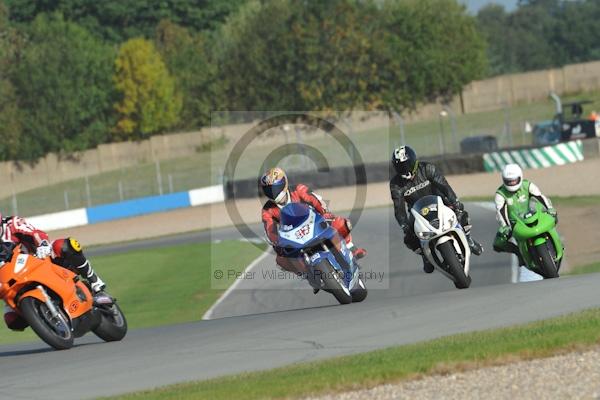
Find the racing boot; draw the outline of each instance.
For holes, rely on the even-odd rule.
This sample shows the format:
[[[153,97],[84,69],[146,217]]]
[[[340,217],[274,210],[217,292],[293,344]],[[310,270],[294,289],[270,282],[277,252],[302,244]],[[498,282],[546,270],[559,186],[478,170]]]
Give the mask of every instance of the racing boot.
[[[468,245],[469,245],[470,249],[473,254],[478,256],[482,254],[483,252],[483,248],[480,243],[479,243],[472,238],[471,233],[471,225],[465,225],[463,228],[464,230]]]
[[[423,262],[423,268],[424,272],[429,274],[433,272],[434,271],[434,267],[423,253],[423,249],[419,248],[415,250],[415,254],[421,255]]]
[[[480,256],[483,252],[483,248],[480,243],[479,243],[472,238],[471,233],[472,226],[468,215],[465,211],[458,214],[457,213],[457,217],[463,226],[464,232],[466,236],[467,242],[470,248],[471,252],[475,255]],[[462,210],[462,204],[458,209]]]
[[[352,253],[353,255],[357,260],[360,259],[364,258],[367,254],[367,253],[366,249],[362,248],[357,248],[355,245],[353,249],[352,248]]]
[[[509,252],[517,256],[519,266],[526,266],[526,264],[517,245],[511,242],[507,242],[506,246]]]
[[[425,273],[430,274],[434,271],[434,267],[425,256],[426,255],[422,255],[423,263],[423,269]]]
[[[4,319],[6,324],[8,328],[14,331],[23,331],[29,324],[14,310],[7,305],[5,305],[4,312]]]
[[[483,252],[483,248],[480,243],[476,242],[478,241],[473,240],[470,234],[467,234],[466,236],[468,244],[473,254],[478,256],[482,254]]]
[[[349,249],[352,253],[354,258],[358,260],[363,258],[367,255],[367,251],[363,248],[359,248],[351,242],[348,242],[347,245]]]

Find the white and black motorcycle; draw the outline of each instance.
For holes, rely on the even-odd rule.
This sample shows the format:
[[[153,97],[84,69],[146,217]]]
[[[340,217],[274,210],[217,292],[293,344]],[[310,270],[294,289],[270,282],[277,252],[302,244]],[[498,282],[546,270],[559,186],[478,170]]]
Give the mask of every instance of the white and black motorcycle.
[[[471,251],[463,228],[460,224],[456,215],[452,209],[443,204],[442,197],[430,195],[418,200],[410,210],[415,220],[413,229],[420,241],[423,254],[433,266],[454,282],[455,286],[460,289],[468,288],[471,282],[469,270]]]

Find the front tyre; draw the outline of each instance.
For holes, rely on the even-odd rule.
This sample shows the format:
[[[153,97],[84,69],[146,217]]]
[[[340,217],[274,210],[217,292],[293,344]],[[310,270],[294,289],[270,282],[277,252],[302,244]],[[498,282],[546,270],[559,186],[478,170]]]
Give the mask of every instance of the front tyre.
[[[447,241],[439,245],[437,248],[441,254],[443,259],[448,267],[448,271],[454,278],[454,283],[456,288],[460,289],[464,289],[469,287],[471,282],[471,277],[465,274],[463,266],[460,262],[458,258],[454,247],[451,241]]]
[[[93,331],[96,336],[107,342],[114,341],[119,341],[123,339],[127,332],[127,322],[124,315],[116,302],[109,306],[105,306],[94,311],[101,313],[101,322]]]
[[[537,253],[538,269],[541,276],[545,279],[550,279],[559,277],[558,270],[557,266],[553,257],[550,252],[548,246],[552,246],[548,241],[535,247]]]
[[[57,306],[59,316],[53,316],[46,303],[32,297],[26,297],[19,303],[19,308],[24,318],[29,324],[33,330],[45,343],[58,350],[70,349],[73,345],[74,337],[68,319],[62,310]]]
[[[352,302],[352,295],[349,290],[345,285],[343,281],[343,276],[336,270],[333,267],[327,260],[322,260],[316,265],[316,269],[320,272],[323,283],[326,291],[330,292],[340,304],[348,304]]]

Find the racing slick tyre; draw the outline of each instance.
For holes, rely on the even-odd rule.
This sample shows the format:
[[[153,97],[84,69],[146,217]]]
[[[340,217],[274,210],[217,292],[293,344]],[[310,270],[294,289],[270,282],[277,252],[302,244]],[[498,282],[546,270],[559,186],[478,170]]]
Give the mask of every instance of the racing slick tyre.
[[[559,277],[558,270],[556,264],[549,248],[552,244],[548,241],[544,243],[535,247],[537,255],[538,267],[539,272],[541,276],[545,279],[550,279]]]
[[[471,277],[465,274],[464,269],[457,256],[453,245],[451,241],[446,242],[441,244],[437,247],[448,267],[448,271],[454,278],[454,283],[456,288],[460,289],[464,289],[469,287],[471,282]]]
[[[323,260],[315,267],[320,271],[322,280],[326,291],[330,292],[340,304],[348,304],[352,302],[352,295],[349,290],[344,284],[342,275],[332,267],[329,261]]]
[[[93,330],[94,334],[106,342],[115,341],[119,341],[123,339],[127,332],[127,322],[124,315],[116,302],[111,305],[99,308],[97,312],[102,313],[100,324]]]
[[[356,287],[351,293],[352,298],[352,302],[362,302],[367,296],[368,292],[366,287],[362,280],[363,279],[359,279],[357,283]]]
[[[60,350],[70,349],[73,346],[74,338],[68,319],[63,311],[58,306],[56,307],[59,312],[58,316],[53,316],[47,304],[33,297],[24,297],[19,304],[19,308],[24,318],[29,324],[35,333],[46,343],[55,349]]]

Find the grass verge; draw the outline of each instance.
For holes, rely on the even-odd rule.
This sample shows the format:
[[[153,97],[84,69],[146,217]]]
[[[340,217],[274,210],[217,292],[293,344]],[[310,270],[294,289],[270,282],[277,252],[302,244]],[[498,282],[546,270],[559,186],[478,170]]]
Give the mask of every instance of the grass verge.
[[[126,316],[130,329],[187,322],[200,320],[202,316],[219,297],[225,289],[216,290],[211,287],[211,265],[226,266],[228,270],[241,272],[254,259],[260,255],[261,250],[253,245],[238,241],[225,241],[218,243],[187,244],[135,251],[113,255],[93,257],[91,261],[99,274],[108,284],[109,292],[116,297]],[[35,340],[37,336],[29,329],[24,332],[12,332],[5,328],[0,337],[0,344]],[[219,287],[224,288],[233,283],[233,279],[225,284],[220,283]]]
[[[600,205],[600,196],[596,195],[589,195],[587,196],[571,196],[567,197],[559,196],[550,196],[550,199],[554,206],[565,207],[577,207],[595,205]],[[493,202],[494,199],[493,194],[489,196],[469,196],[460,199],[467,202]]]
[[[426,374],[465,370],[482,366],[499,364],[517,360],[544,357],[567,351],[589,347],[598,343],[600,338],[600,309],[591,309],[586,311],[561,317],[513,327],[456,335],[417,344],[390,348],[362,354],[337,358],[325,361],[295,365],[263,372],[248,373],[216,379],[175,385],[160,389],[119,396],[111,399],[146,399],[150,400],[169,399],[264,399],[287,398],[360,389],[398,381]]]
[[[590,264],[586,265],[580,266],[575,267],[566,274],[571,275],[578,275],[583,274],[600,272],[600,262]]]

